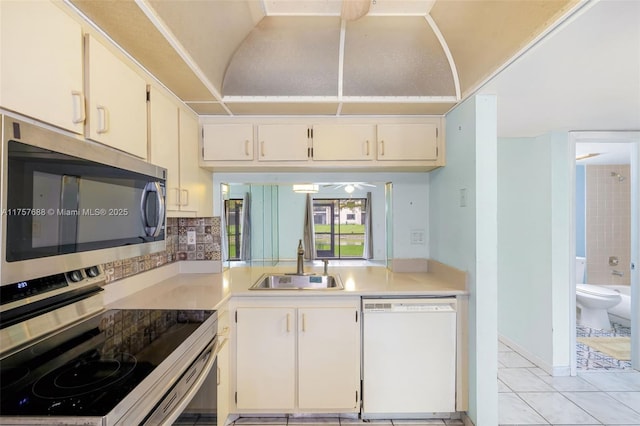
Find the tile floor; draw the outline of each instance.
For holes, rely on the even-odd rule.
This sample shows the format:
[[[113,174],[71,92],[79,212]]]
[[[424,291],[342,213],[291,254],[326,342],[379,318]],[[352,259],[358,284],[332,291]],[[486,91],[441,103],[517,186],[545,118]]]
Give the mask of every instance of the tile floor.
[[[580,371],[576,377],[552,377],[503,343],[499,343],[498,363],[499,415],[500,426],[513,425],[640,425],[640,373],[632,370],[604,371]]]
[[[614,358],[598,351],[582,343],[576,342],[577,362],[577,368],[580,370],[606,370],[610,371],[621,370],[631,370],[631,362]],[[594,329],[581,325],[577,325],[575,334],[579,337],[631,337],[631,328],[616,323],[612,323],[613,329],[609,330]]]

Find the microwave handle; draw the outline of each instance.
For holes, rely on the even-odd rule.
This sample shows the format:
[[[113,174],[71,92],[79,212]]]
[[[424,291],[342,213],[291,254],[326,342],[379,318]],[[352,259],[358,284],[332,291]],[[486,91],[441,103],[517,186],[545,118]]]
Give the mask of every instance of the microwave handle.
[[[155,181],[147,183],[143,190],[140,209],[142,222],[146,235],[150,237],[157,237],[160,233],[164,222],[165,208],[165,201],[162,195],[162,188],[159,182]],[[158,194],[157,199],[157,208],[159,212],[158,218],[158,223],[155,225],[149,225],[146,213],[146,205],[148,197],[148,194],[154,192]]]

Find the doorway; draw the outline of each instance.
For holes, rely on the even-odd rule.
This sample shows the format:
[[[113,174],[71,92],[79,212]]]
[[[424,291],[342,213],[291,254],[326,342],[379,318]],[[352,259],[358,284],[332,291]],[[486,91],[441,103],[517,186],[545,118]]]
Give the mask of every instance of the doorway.
[[[638,320],[638,272],[635,266],[638,260],[639,247],[638,216],[638,194],[640,185],[638,177],[640,132],[572,132],[569,137],[576,151],[576,160],[573,174],[576,191],[573,198],[572,208],[575,213],[572,239],[575,243],[571,259],[581,258],[585,268],[584,276],[579,276],[578,268],[572,268],[571,303],[571,331],[575,330],[571,340],[571,375],[584,370],[615,371],[640,367],[638,348],[640,341],[640,327],[632,327]],[[580,320],[581,310],[576,302],[576,283],[594,284],[603,290],[621,293],[621,304],[609,309],[610,327],[595,327]]]

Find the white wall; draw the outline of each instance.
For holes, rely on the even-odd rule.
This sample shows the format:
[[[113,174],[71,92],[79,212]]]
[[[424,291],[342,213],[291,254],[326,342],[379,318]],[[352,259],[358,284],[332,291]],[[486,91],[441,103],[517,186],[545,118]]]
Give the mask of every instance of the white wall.
[[[571,221],[570,202],[573,192],[569,177],[572,165],[567,133],[555,133],[532,138],[499,139],[498,147],[498,331],[502,339],[550,374],[567,375],[570,371],[571,343],[569,316],[571,291],[570,286],[570,262],[571,242],[569,228]]]
[[[430,252],[432,259],[451,265],[468,273],[469,305],[469,417],[477,426],[498,425],[497,356],[497,212],[496,151],[497,147],[496,126],[496,100],[494,96],[478,96],[468,99],[446,116],[447,166],[431,172],[429,206]],[[460,189],[466,189],[466,206],[460,206]]]

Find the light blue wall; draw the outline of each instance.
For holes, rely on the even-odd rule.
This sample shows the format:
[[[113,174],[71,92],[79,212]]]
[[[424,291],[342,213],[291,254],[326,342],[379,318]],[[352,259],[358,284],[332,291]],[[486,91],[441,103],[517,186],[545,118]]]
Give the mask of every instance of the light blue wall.
[[[535,356],[535,361],[543,362],[547,367],[551,365],[551,232],[551,148],[549,138],[520,138],[516,139],[499,139],[498,148],[498,247],[498,333],[530,357]]]
[[[475,96],[462,103],[446,116],[446,136],[447,142],[446,167],[431,172],[429,206],[430,250],[431,258],[468,272],[469,306],[469,416],[475,424],[481,426],[498,424],[497,357],[497,200],[496,127],[497,119],[496,98],[492,96]],[[460,189],[466,189],[466,206],[460,206]]]
[[[569,172],[572,166],[568,146],[568,137],[566,133],[550,133],[534,138],[499,139],[498,147],[498,333],[528,358],[550,374],[561,375],[569,373],[570,359],[569,311],[570,303],[570,252],[573,242],[569,241],[571,218],[569,209],[571,193]]]
[[[583,165],[576,165],[576,196],[575,200],[576,210],[575,214],[576,228],[576,256],[586,257],[586,187],[586,167]]]

